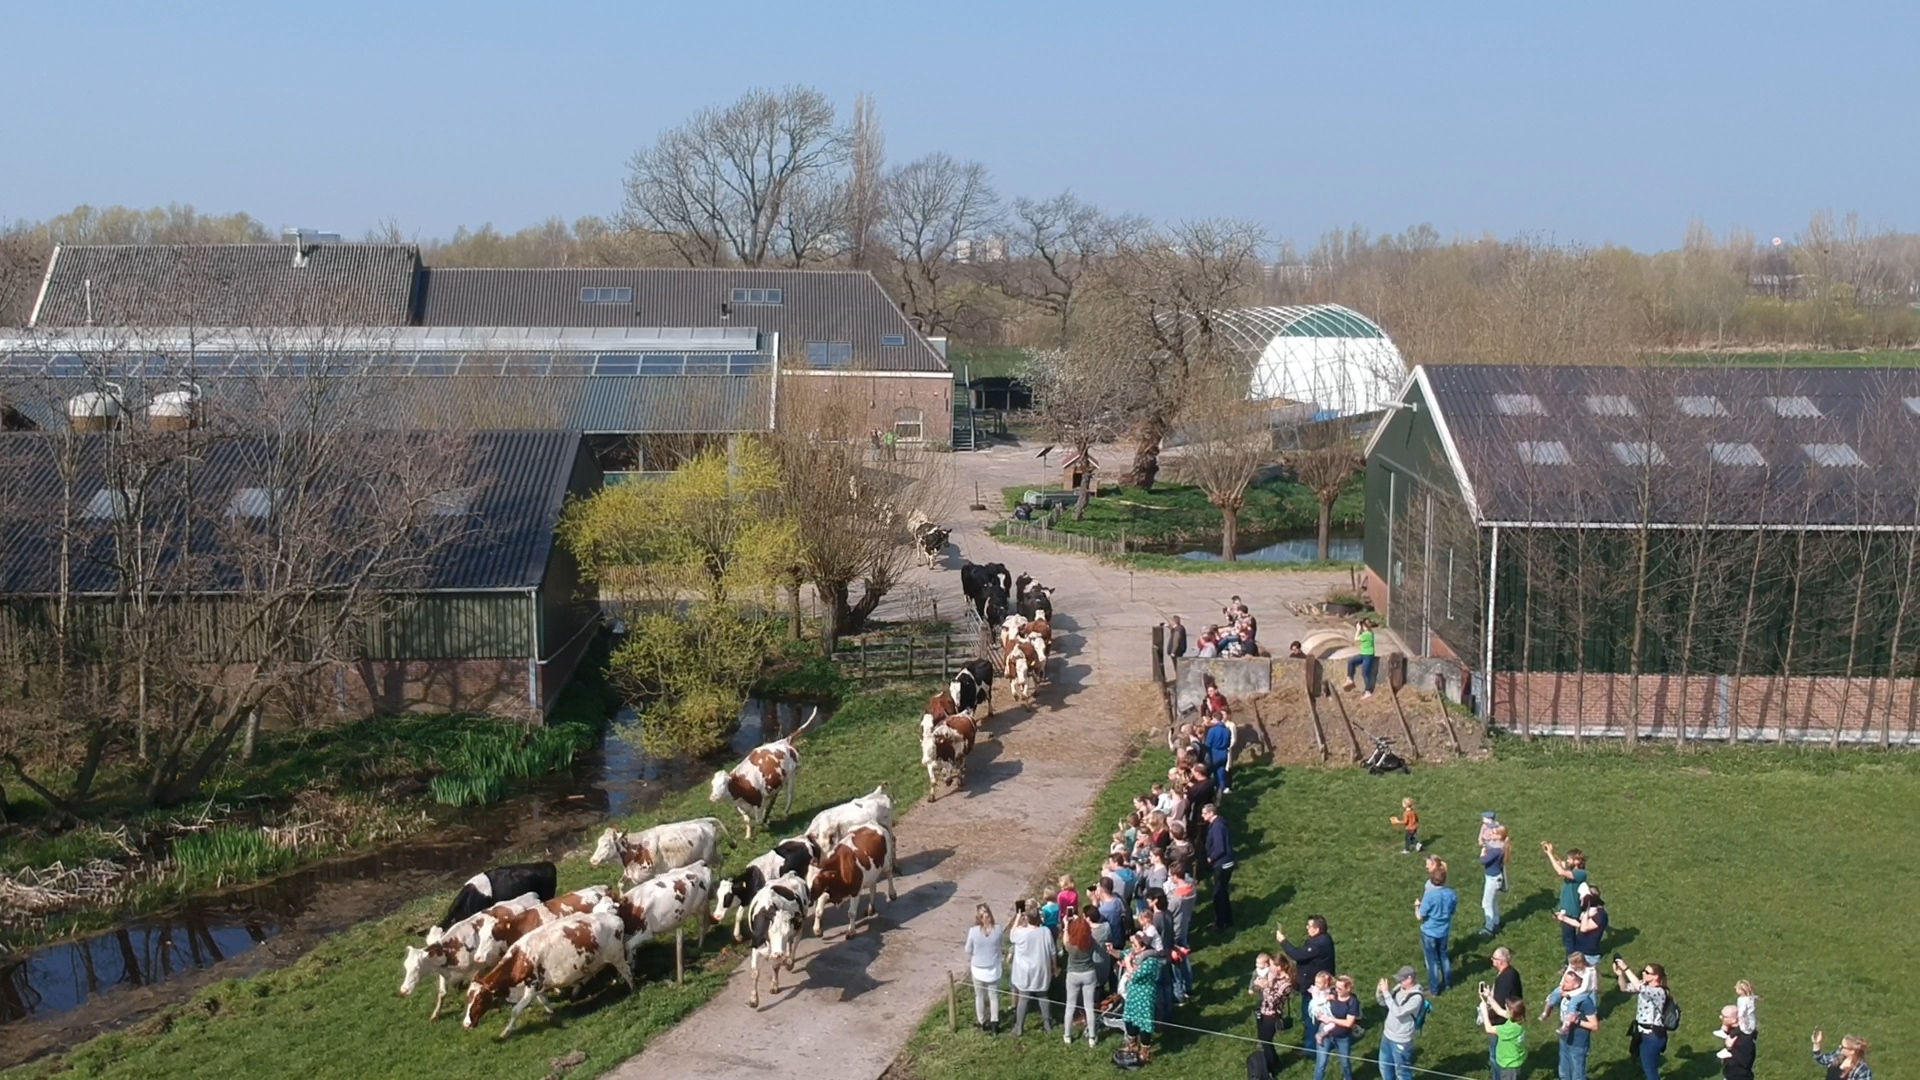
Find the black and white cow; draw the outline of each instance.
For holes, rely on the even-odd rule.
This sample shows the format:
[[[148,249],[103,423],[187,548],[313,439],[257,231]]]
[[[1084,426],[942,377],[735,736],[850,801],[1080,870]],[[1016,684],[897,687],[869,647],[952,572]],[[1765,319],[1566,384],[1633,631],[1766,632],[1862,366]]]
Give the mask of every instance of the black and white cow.
[[[977,716],[992,714],[992,692],[995,679],[994,667],[988,659],[976,658],[963,664],[949,685],[948,692],[960,711],[972,713]],[[985,704],[985,713],[976,711],[976,707]]]
[[[1016,612],[1030,620],[1051,621],[1053,614],[1051,599],[1052,588],[1042,585],[1032,584],[1020,591],[1015,603]]]
[[[496,867],[475,875],[464,884],[437,927],[444,931],[455,923],[490,907],[497,901],[534,892],[542,902],[554,899],[557,889],[557,870],[554,862],[545,861]]]
[[[734,913],[733,937],[737,941],[743,940],[741,926],[749,902],[771,882],[786,875],[795,875],[804,879],[812,865],[822,855],[819,846],[805,835],[782,841],[769,851],[749,862],[741,874],[720,880],[714,890],[713,921],[717,924],[724,920],[729,909]]]
[[[997,625],[1005,618],[1010,608],[1012,578],[1003,563],[973,564],[963,561],[961,567],[963,593],[977,614],[990,624]]]
[[[781,967],[792,969],[804,926],[803,920],[811,903],[811,893],[804,878],[798,875],[782,875],[760,890],[748,904],[747,920],[751,932],[752,950],[750,960],[753,978],[750,1007],[758,1008],[760,967],[763,957],[772,966],[773,992],[779,993],[779,975]]]

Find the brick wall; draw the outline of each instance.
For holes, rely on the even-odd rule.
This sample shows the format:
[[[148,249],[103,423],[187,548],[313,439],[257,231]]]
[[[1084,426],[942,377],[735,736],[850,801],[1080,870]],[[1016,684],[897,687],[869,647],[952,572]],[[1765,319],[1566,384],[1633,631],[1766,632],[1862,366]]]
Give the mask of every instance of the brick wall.
[[[859,402],[865,410],[859,425],[862,430],[890,430],[901,410],[918,410],[922,424],[922,437],[924,441],[950,443],[952,434],[953,381],[948,373],[904,373],[826,372],[789,369],[780,389],[783,394],[816,394],[839,393]]]
[[[1838,728],[1842,742],[1879,742],[1883,727],[1894,744],[1920,745],[1920,680],[1879,678],[1643,675],[1638,679],[1640,730],[1643,738],[1676,739],[1683,723],[1688,738],[1726,739],[1730,731],[1742,739],[1779,739],[1783,724],[1789,741],[1828,741]],[[1598,736],[1622,735],[1633,709],[1634,679],[1626,674],[1521,673],[1502,672],[1494,675],[1494,722],[1504,728],[1541,734],[1571,734],[1576,730]]]

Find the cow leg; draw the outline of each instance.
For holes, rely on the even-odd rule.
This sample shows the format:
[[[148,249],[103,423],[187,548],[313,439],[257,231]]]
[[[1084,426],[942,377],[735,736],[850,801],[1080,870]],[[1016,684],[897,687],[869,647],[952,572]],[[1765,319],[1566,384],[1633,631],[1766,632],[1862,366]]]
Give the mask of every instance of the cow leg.
[[[890,857],[888,862],[884,869],[889,900],[894,901],[898,899],[895,881],[897,870]],[[877,885],[875,892],[877,904]]]
[[[814,900],[813,927],[813,932],[816,937],[822,936],[822,918],[828,902],[827,896],[823,893]]]
[[[635,983],[631,965],[631,959],[623,946],[618,952],[616,962],[612,965],[617,973],[626,985],[630,994],[635,991]]]
[[[700,917],[696,914],[695,918],[696,924],[696,947],[703,950],[704,946],[704,935],[707,925],[707,920]]]
[[[846,937],[851,938],[856,932],[859,916],[861,895],[862,891],[857,888],[847,902],[847,928]]]
[[[784,815],[791,816],[793,802],[797,785],[799,766],[798,758],[796,756],[791,772],[786,779],[786,799]]]
[[[504,1040],[509,1037],[517,1025],[522,1013],[535,998],[538,994],[530,989],[511,1009],[508,1022],[498,1038]]]
[[[743,941],[742,928],[743,920],[746,907],[743,903],[735,906],[734,915],[733,937],[736,943]]]
[[[757,1008],[759,1004],[759,995],[758,991],[760,974],[760,950],[756,947],[752,952],[750,958],[750,965],[752,973],[752,989],[750,997],[750,1008]]]
[[[751,840],[753,833],[754,817],[745,810],[737,807],[745,823],[745,840]]]
[[[441,974],[438,978],[438,989],[433,1009],[429,1017],[429,1021],[436,1021],[441,1012],[443,1003],[447,994],[448,984],[445,976]]]

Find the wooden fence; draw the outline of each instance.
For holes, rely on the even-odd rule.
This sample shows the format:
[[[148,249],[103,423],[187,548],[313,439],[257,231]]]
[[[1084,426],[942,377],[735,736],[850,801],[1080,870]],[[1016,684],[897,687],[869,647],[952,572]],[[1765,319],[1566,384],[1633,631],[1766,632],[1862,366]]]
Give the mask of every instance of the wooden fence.
[[[1046,527],[1038,522],[1010,520],[1005,523],[1005,536],[1011,538],[1097,556],[1118,556],[1127,554],[1127,542],[1124,532],[1118,540],[1108,540],[1057,531]]]
[[[931,677],[949,678],[965,662],[979,655],[977,637],[966,631],[957,632],[950,626],[943,631],[931,633],[876,634],[842,642],[834,658],[847,676],[860,679],[889,679]]]

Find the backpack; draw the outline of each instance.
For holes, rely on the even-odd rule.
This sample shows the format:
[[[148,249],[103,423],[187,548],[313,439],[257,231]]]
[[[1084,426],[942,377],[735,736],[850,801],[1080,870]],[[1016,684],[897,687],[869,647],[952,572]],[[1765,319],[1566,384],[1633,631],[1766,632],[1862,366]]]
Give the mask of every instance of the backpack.
[[[1682,1013],[1681,1008],[1672,992],[1668,990],[1661,1010],[1660,1021],[1662,1027],[1670,1032],[1679,1030],[1682,1023]]]
[[[1433,1010],[1432,1002],[1423,995],[1420,1007],[1416,1012],[1413,1019],[1414,1027],[1416,1031],[1422,1030]]]

